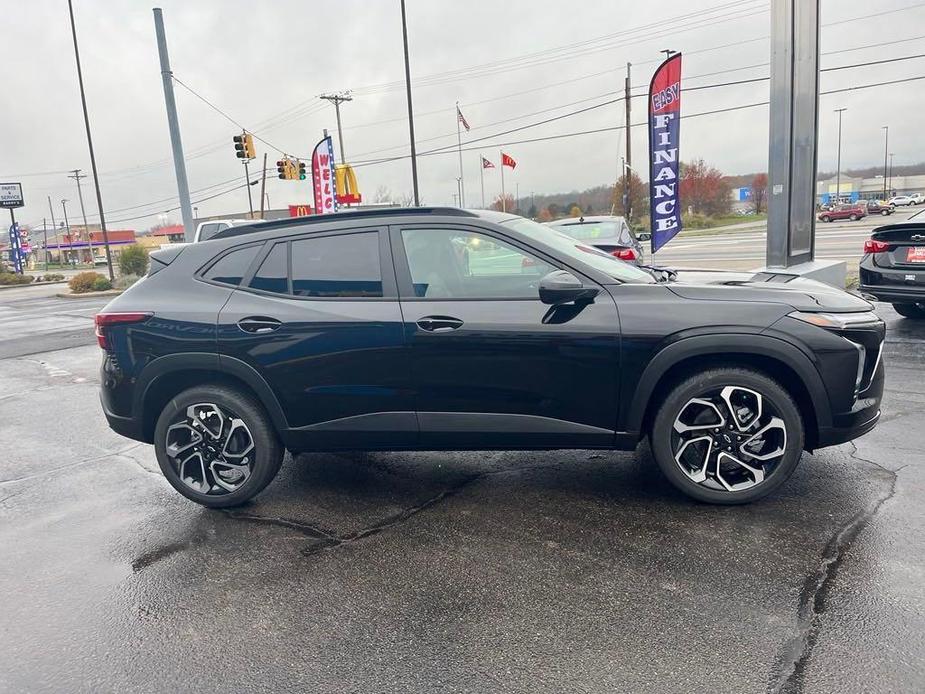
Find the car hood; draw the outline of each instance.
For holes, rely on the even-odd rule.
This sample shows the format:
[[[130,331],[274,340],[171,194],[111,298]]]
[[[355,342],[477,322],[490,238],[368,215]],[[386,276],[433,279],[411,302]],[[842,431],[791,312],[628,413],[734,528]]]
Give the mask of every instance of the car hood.
[[[872,305],[860,296],[820,282],[790,274],[763,272],[759,273],[714,271],[693,271],[677,270],[677,279],[667,287],[677,295],[687,299],[769,302],[784,304],[803,311],[854,312],[872,310]]]

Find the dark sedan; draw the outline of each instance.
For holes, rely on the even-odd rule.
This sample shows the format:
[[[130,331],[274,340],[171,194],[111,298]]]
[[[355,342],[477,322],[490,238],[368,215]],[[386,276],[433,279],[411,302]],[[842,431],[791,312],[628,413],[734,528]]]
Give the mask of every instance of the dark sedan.
[[[648,233],[642,233],[635,235],[629,227],[624,217],[618,216],[584,216],[576,218],[568,218],[550,222],[549,226],[577,240],[583,241],[619,259],[641,265],[644,260],[644,252],[640,241],[647,241],[650,237]]]
[[[883,226],[874,230],[871,237],[864,243],[864,255],[860,263],[860,291],[882,301],[891,303],[897,312],[908,318],[925,319],[925,219]]]

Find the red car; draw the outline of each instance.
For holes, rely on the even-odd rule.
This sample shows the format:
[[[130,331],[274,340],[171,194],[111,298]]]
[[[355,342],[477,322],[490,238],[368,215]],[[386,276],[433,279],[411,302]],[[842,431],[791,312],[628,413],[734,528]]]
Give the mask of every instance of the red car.
[[[847,219],[855,221],[867,216],[867,210],[863,205],[857,204],[840,204],[829,210],[823,211],[818,215],[817,219],[823,222],[828,222],[836,220]]]

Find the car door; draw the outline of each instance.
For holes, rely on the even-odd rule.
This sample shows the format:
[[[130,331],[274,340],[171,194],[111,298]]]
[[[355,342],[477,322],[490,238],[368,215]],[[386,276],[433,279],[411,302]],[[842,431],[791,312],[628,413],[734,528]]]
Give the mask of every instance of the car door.
[[[386,230],[375,228],[360,228],[347,231],[319,232],[269,242],[219,315],[218,345],[226,369],[240,361],[256,370],[270,386],[285,412],[293,439],[306,449],[383,448],[413,446],[417,440],[417,426],[409,384],[408,358]]]
[[[619,372],[619,324],[616,306],[608,293],[602,290],[591,304],[551,307],[538,300],[539,279],[561,265],[500,231],[463,225],[413,224],[392,228],[390,233],[412,370],[422,447],[449,448],[557,447],[610,446],[614,440]]]

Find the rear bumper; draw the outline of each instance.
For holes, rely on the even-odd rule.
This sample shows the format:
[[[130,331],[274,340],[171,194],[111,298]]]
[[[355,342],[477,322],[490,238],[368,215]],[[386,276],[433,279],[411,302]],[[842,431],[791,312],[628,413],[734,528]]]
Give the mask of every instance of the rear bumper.
[[[869,285],[861,284],[858,289],[862,293],[872,295],[879,301],[890,303],[925,303],[925,288],[912,286],[906,287],[898,285]]]
[[[142,425],[135,418],[128,416],[121,416],[112,412],[107,405],[105,391],[101,391],[100,398],[103,411],[110,428],[117,433],[128,438],[143,442],[147,442],[144,437]]]

